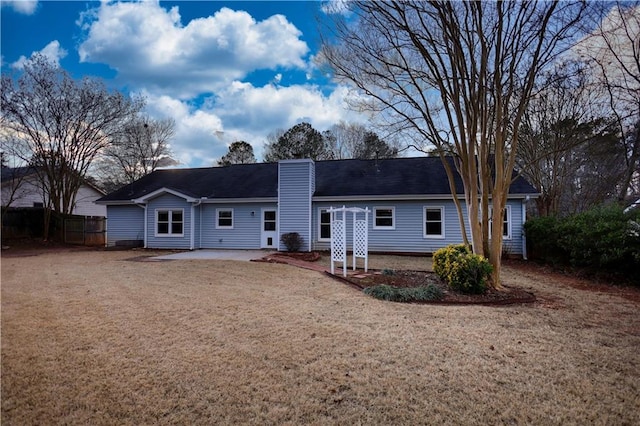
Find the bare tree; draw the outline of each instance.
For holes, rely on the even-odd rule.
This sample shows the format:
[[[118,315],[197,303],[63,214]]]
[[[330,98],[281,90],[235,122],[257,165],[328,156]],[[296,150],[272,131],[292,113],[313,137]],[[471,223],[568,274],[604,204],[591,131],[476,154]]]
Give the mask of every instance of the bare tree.
[[[374,132],[370,130],[362,124],[340,121],[325,132],[323,134],[329,145],[335,159],[341,159],[358,158],[362,159],[383,158],[392,158],[397,157],[399,150],[396,143],[390,143],[382,139]]]
[[[633,183],[640,176],[640,2],[616,2],[613,7],[608,3],[598,4],[600,13],[593,15],[597,20],[597,28],[574,49],[590,63],[595,80],[594,84],[603,86],[606,90],[608,105],[617,121],[625,151],[625,156],[622,164],[624,175],[619,185],[618,198],[621,202],[631,193],[640,194],[640,188],[634,187]]]
[[[256,163],[256,159],[254,153],[252,145],[244,141],[236,141],[229,146],[228,153],[223,156],[217,163],[220,166],[226,166],[236,164],[251,164]]]
[[[132,119],[142,106],[142,102],[131,99],[117,92],[111,94],[99,80],[86,78],[81,81],[75,81],[64,71],[41,55],[37,55],[25,64],[23,72],[16,80],[6,75],[2,75],[1,104],[4,126],[12,131],[22,143],[13,153],[34,166],[54,211],[69,214],[74,207],[76,195],[93,162],[109,144],[112,138],[120,132],[124,124]],[[48,214],[45,223],[45,239],[48,235]]]
[[[619,138],[612,119],[601,115],[609,112],[598,107],[597,99],[599,94],[589,85],[583,62],[565,62],[540,78],[523,118],[520,130],[519,148],[516,158],[516,163],[523,174],[536,188],[541,195],[535,199],[538,215],[572,214],[582,210],[582,206],[603,203],[614,190],[620,179],[619,167],[610,166],[620,159]],[[598,179],[592,178],[597,170]]]
[[[444,162],[466,242],[463,210],[455,195],[454,175],[447,157],[452,156],[463,183],[473,251],[488,257],[494,269],[492,283],[499,289],[503,234],[500,226],[490,227],[490,223],[502,223],[518,147],[519,129],[538,74],[561,51],[569,46],[585,7],[582,2],[539,2],[353,1],[351,15],[339,15],[328,30],[334,33],[325,37],[323,55],[338,80],[352,84],[366,96],[366,101],[358,106],[383,114],[398,129],[409,131],[434,146]]]
[[[115,134],[110,144],[105,148],[102,160],[98,166],[96,172],[106,190],[111,190],[139,179],[160,167],[166,167],[178,164],[172,157],[170,142],[175,132],[175,121],[171,119],[156,120],[144,115],[136,118]]]

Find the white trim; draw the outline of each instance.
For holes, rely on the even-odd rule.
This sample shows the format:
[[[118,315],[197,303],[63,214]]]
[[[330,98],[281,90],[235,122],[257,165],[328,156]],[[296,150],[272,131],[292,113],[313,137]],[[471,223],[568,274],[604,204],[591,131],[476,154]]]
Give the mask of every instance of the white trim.
[[[375,195],[363,195],[341,196],[313,196],[312,199],[315,202],[333,202],[370,201],[410,201],[417,200],[421,201],[428,200],[453,200],[453,197],[449,194],[422,194],[400,195],[388,195],[379,194]],[[532,198],[536,198],[541,194],[509,194],[508,200]],[[466,200],[464,194],[457,194],[457,198],[462,201]]]
[[[191,210],[190,215],[191,213],[190,230],[190,250],[194,250],[195,246],[195,203],[191,203]]]
[[[261,238],[260,244],[261,248],[277,248],[278,244],[278,210],[276,206],[272,207],[261,207],[260,214],[260,233],[261,231],[260,240]],[[269,211],[275,212],[275,218],[274,220],[276,229],[272,231],[267,231],[264,229],[265,219],[265,212]],[[270,246],[265,243],[263,245],[263,240],[270,237],[268,233],[273,233],[272,238],[274,238],[273,244]]]
[[[508,234],[506,235],[503,234],[503,240],[512,240],[512,223],[511,206],[506,204],[505,209],[505,213],[507,221],[507,230]],[[493,227],[492,218],[492,213],[493,207],[489,205],[489,238],[491,238],[492,232],[492,225]],[[504,218],[500,225],[502,230],[504,225]]]
[[[527,218],[526,206],[526,202],[522,202],[521,205],[521,214],[522,218],[521,222],[522,244],[522,255],[524,260],[528,260],[527,257],[527,248],[526,235],[524,231],[525,227],[524,226],[526,222]]]
[[[255,197],[251,198],[223,198],[211,199],[205,198],[200,201],[204,204],[227,204],[262,203],[278,203],[278,197],[266,197],[264,198]]]
[[[218,229],[234,229],[234,208],[218,208],[216,209],[215,220],[215,228]],[[222,226],[219,224],[220,218],[220,212],[228,212],[230,211],[231,213],[231,225],[229,226]],[[224,218],[227,219],[229,218]]]
[[[183,208],[155,208],[154,234],[156,238],[175,238],[184,237],[185,216]],[[169,214],[167,225],[168,225],[168,233],[158,233],[158,216],[159,212],[168,212]],[[177,212],[175,211],[180,211],[182,215],[182,233],[178,234],[172,233],[173,217],[173,212]]]
[[[445,239],[445,206],[432,206],[425,205],[423,208],[423,238],[428,239]],[[427,225],[426,227],[427,220],[427,210],[434,210],[439,209],[441,213],[441,221],[440,219],[441,227],[441,234],[435,235],[427,235]]]
[[[328,215],[329,213],[329,222],[325,225],[328,225],[330,230],[331,224],[331,215],[330,211],[331,207],[318,207],[318,211],[317,234],[317,239],[316,237],[317,242],[331,242],[331,236],[328,237],[330,238],[324,238],[323,239],[321,229],[322,231],[322,223],[321,221],[322,217],[322,213],[323,209]]]
[[[373,208],[373,230],[395,230],[396,226],[396,217],[395,206],[377,206]],[[391,226],[379,226],[376,224],[377,220],[377,210],[391,210],[391,214],[392,224]]]
[[[165,194],[170,194],[184,199],[188,202],[195,202],[199,200],[199,199],[188,196],[175,190],[170,189],[165,187],[163,187],[141,197],[137,199],[132,200],[133,203],[140,204],[144,203],[148,200],[159,196]]]

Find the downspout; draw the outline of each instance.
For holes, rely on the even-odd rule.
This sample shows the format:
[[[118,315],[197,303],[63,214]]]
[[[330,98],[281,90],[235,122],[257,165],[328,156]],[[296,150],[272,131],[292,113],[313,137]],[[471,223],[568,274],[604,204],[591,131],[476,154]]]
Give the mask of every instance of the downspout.
[[[147,235],[148,231],[147,226],[148,228],[147,208],[147,204],[145,203],[136,203],[137,206],[143,208],[144,212],[144,227],[143,242],[143,246],[146,250],[147,246]]]
[[[527,218],[526,217],[526,207],[527,203],[531,200],[530,196],[526,196],[525,200],[521,203],[522,215],[522,222],[521,226],[522,232],[522,252],[523,260],[528,260],[526,235],[524,231],[524,226],[526,222]]]
[[[190,250],[195,250],[195,207],[199,207],[202,203],[202,201],[207,199],[207,197],[202,197],[191,204],[191,213],[190,236]],[[199,236],[201,240],[202,219],[200,216],[199,225],[199,231],[200,235]]]

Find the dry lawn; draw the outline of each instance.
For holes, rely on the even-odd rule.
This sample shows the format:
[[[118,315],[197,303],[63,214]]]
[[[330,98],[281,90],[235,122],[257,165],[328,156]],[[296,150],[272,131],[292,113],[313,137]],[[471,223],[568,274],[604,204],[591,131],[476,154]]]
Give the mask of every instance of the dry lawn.
[[[82,252],[48,253],[25,257],[2,257],[2,425],[58,424],[432,424],[640,424],[640,303],[615,294],[574,289],[543,274],[506,269],[505,280],[529,288],[542,298],[540,303],[524,306],[495,307],[408,305],[378,301],[316,272],[279,264],[220,261],[143,262],[127,260],[145,252]],[[425,259],[387,258],[376,267],[396,267]]]

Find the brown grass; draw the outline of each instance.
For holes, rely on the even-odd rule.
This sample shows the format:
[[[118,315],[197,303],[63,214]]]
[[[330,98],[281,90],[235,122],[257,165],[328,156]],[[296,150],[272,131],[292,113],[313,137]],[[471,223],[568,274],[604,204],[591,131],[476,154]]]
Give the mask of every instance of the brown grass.
[[[138,253],[91,251],[2,258],[2,424],[299,424],[303,423],[366,424],[448,423],[453,424],[640,424],[640,305],[619,295],[575,289],[534,271],[505,270],[505,279],[534,291],[542,302],[525,306],[496,307],[409,305],[377,301],[319,273],[279,264],[215,261],[129,262]],[[394,258],[377,267],[397,268],[416,259]]]

